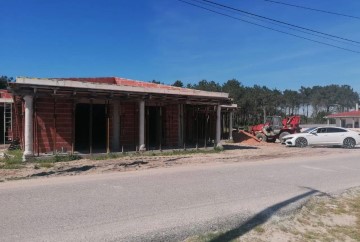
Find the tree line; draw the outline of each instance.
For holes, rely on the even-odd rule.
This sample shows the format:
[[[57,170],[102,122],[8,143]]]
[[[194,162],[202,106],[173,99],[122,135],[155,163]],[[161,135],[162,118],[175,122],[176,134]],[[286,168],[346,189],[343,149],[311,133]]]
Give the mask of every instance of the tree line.
[[[331,113],[347,111],[355,107],[359,100],[359,94],[349,85],[333,85],[307,87],[301,86],[300,90],[291,90],[287,89],[283,91],[276,89],[271,89],[265,86],[255,85],[251,87],[245,86],[239,81],[235,79],[231,79],[222,84],[212,81],[202,80],[195,84],[188,84],[184,86],[183,81],[177,80],[171,85],[179,87],[185,87],[199,90],[229,93],[230,98],[232,98],[234,103],[238,105],[238,109],[235,115],[235,125],[240,126],[244,126],[263,122],[266,116],[277,115],[281,116],[298,115],[302,115],[302,123],[323,123],[326,121],[323,117]],[[7,83],[14,80],[12,77],[0,76],[0,89],[6,89]],[[151,82],[160,84],[161,83],[153,79]]]
[[[265,117],[269,115],[277,115],[281,116],[298,115],[302,115],[302,123],[323,123],[326,121],[323,117],[331,113],[347,111],[355,107],[359,100],[359,94],[349,85],[333,85],[307,87],[301,86],[300,90],[291,90],[287,89],[283,91],[276,89],[271,89],[265,86],[255,85],[251,87],[245,86],[236,79],[232,79],[222,84],[212,81],[202,80],[195,84],[189,84],[185,87],[189,88],[207,91],[224,92],[228,93],[233,100],[239,107],[234,120],[237,125],[242,126],[259,123],[262,123]],[[184,87],[183,83],[178,80],[173,83],[174,86]]]

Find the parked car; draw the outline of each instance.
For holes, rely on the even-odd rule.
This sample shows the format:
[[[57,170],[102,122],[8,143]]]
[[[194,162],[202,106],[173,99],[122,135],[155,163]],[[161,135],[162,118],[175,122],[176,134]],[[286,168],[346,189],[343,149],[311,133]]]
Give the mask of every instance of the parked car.
[[[287,146],[292,146],[301,147],[321,145],[326,146],[339,145],[345,148],[354,148],[358,144],[360,144],[360,133],[355,131],[349,130],[344,128],[334,127],[314,127],[304,130],[303,132],[294,134],[287,135],[283,137],[283,143]]]

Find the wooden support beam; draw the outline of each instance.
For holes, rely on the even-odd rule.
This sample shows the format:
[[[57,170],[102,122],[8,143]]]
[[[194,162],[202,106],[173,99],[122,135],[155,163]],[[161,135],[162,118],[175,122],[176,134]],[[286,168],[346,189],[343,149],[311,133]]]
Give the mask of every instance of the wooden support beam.
[[[57,125],[56,108],[56,101],[57,101],[55,97],[53,100],[54,101],[53,104],[53,125],[54,129],[53,134],[53,154],[56,154],[57,134]],[[53,91],[56,92],[56,90]]]
[[[89,150],[90,156],[93,152],[93,148],[92,146],[93,140],[91,139],[93,139],[92,135],[93,131],[92,133],[93,123],[93,99],[90,99],[90,104],[89,121]]]
[[[75,148],[75,126],[76,110],[76,103],[74,99],[72,101],[72,113],[71,128],[72,126],[71,131],[71,154],[74,154]]]
[[[110,113],[109,106],[109,100],[108,100],[106,101],[105,102],[106,121],[106,152],[109,153],[110,153],[110,116],[109,111]]]

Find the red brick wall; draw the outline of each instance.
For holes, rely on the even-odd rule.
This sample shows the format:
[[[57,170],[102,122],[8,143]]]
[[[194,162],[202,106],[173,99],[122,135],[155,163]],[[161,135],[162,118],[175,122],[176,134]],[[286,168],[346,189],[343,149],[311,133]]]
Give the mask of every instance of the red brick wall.
[[[165,125],[165,135],[166,133],[165,140],[166,144],[164,145],[171,146],[177,146],[178,144],[178,125],[179,127],[178,119],[178,115],[179,109],[177,104],[173,104],[175,105],[169,105],[165,106],[165,111],[166,109],[165,116],[166,114]]]
[[[23,112],[23,105],[22,100],[16,97],[12,108],[13,110],[13,115],[12,120],[13,124],[12,131],[12,135],[13,139],[14,139],[18,138],[20,141],[21,146],[22,144],[22,139],[23,127],[22,123],[23,115],[22,110]]]
[[[139,120],[138,103],[121,103],[120,106],[120,146],[124,146],[125,151],[126,150],[135,150],[136,146],[138,146],[139,126],[138,127]]]
[[[72,132],[76,132],[72,128],[73,101],[69,99],[57,99],[55,108],[56,112],[54,118],[54,99],[50,98],[39,98],[34,99],[36,116],[34,120],[34,149],[35,155],[39,150],[39,153],[48,153],[53,152],[55,142],[56,142],[55,149],[60,152],[62,147],[67,151],[71,151],[71,146]],[[120,116],[120,151],[123,145],[125,151],[135,150],[138,145],[139,127],[138,129],[139,119],[139,111],[138,103],[121,103],[119,112]],[[164,128],[165,132],[165,146],[178,146],[178,104],[165,106]],[[14,132],[18,128],[23,137],[23,107],[20,103],[18,119],[19,123],[18,127],[14,124]],[[110,117],[110,148],[113,134],[112,131],[112,104],[109,111]],[[54,124],[54,119],[56,116],[56,130]]]
[[[55,144],[55,150],[61,152],[62,148],[67,151],[71,151],[72,123],[72,115],[73,104],[71,100],[58,99],[54,107],[54,99],[50,98],[37,98],[35,101],[36,112],[36,116],[34,122],[36,122],[35,126],[37,131],[34,135],[35,142],[35,152],[39,151],[41,153],[54,151],[54,142]],[[56,117],[56,129],[54,121]],[[54,114],[54,110],[55,108],[55,116]]]

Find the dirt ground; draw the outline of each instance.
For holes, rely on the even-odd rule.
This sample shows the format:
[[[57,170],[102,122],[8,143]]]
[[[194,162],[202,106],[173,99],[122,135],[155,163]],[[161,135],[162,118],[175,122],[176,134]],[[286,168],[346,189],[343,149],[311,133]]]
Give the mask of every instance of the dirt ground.
[[[360,241],[360,188],[355,188],[337,196],[324,195],[311,198],[300,210],[293,214],[285,217],[275,217],[267,223],[256,228],[241,238],[240,241],[270,241],[268,242],[294,241]]]
[[[180,154],[163,156],[159,155],[153,156],[127,156],[114,159],[98,160],[88,159],[84,159],[67,162],[57,162],[48,167],[40,167],[34,163],[25,163],[22,169],[0,169],[0,182],[21,179],[31,179],[39,177],[46,177],[61,176],[85,174],[111,172],[121,172],[146,169],[162,167],[168,167],[185,165],[190,164],[201,164],[221,162],[238,162],[264,160],[279,158],[296,157],[325,156],[333,154],[337,154],[353,152],[358,152],[359,148],[351,150],[340,148],[331,147],[313,148],[309,147],[305,148],[298,148],[286,147],[278,143],[261,143],[251,139],[244,140],[240,143],[234,143],[224,144],[225,151],[214,153]]]
[[[257,226],[246,232],[241,236],[231,240],[232,241],[255,242],[285,242],[292,241],[296,242],[311,241],[338,242],[349,241],[360,241],[360,187],[349,190],[339,195],[333,196],[326,194],[318,195],[313,197],[300,208],[292,213],[285,216],[274,216],[265,223]],[[194,242],[217,241],[219,237],[224,235],[226,232],[213,232],[206,234],[192,237],[185,240],[185,242]]]

